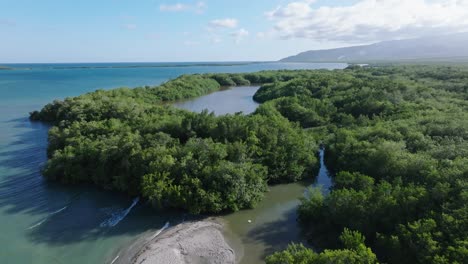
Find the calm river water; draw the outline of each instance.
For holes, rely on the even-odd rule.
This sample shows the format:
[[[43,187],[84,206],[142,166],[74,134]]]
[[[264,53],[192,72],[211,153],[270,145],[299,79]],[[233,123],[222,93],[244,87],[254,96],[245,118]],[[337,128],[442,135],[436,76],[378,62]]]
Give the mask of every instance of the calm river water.
[[[47,102],[69,96],[74,96],[100,88],[105,89],[123,86],[155,85],[183,74],[213,72],[251,72],[263,70],[292,69],[345,68],[345,64],[304,64],[272,63],[203,65],[196,63],[166,63],[162,64],[138,64],[137,69],[128,64],[56,64],[8,65],[18,70],[0,71],[0,263],[35,263],[39,264],[60,263],[106,263],[114,258],[119,249],[129,244],[143,232],[152,232],[158,230],[168,222],[179,222],[183,216],[154,211],[133,197],[98,190],[90,186],[65,186],[44,181],[39,170],[46,160],[47,135],[48,127],[40,123],[30,123],[27,118],[29,111],[40,109]],[[245,245],[245,260],[259,260],[263,254],[284,242],[274,240],[283,237],[297,239],[297,231],[294,223],[297,200],[307,184],[293,184],[272,187],[264,202],[258,208],[226,216],[233,234]],[[198,111],[202,108],[210,108],[218,114],[242,111],[246,113],[253,111],[257,105],[250,98],[256,88],[241,87],[211,94],[201,98],[202,103],[184,102],[178,107],[185,107]],[[214,109],[217,101],[223,108]]]
[[[249,264],[254,263],[261,263],[267,255],[277,250],[285,249],[290,242],[305,242],[301,236],[297,221],[296,209],[299,204],[299,199],[310,186],[321,186],[325,193],[331,186],[331,180],[324,162],[324,153],[322,149],[319,153],[320,161],[320,169],[315,182],[310,181],[272,186],[263,200],[254,209],[241,211],[224,216],[229,228],[226,235],[234,246],[243,256],[241,263]],[[237,87],[217,92],[187,101],[176,103],[175,106],[192,111],[200,112],[205,109],[219,115],[241,111],[246,114],[254,112],[258,105],[252,98],[259,87]]]

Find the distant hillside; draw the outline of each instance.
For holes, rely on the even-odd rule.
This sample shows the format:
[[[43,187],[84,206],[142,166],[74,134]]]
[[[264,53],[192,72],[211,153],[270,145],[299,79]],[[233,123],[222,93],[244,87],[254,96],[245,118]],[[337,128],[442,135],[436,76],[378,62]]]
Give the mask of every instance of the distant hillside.
[[[436,61],[446,60],[449,61],[468,61],[468,33],[459,33],[450,35],[412,39],[388,41],[381,42],[369,45],[357,46],[325,50],[315,50],[303,52],[293,56],[282,59],[283,62],[361,62],[413,60]]]

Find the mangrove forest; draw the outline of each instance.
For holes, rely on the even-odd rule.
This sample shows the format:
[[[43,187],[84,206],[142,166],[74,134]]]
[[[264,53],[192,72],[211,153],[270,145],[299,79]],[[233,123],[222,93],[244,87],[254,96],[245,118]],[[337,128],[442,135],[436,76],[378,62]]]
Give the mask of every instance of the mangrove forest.
[[[66,184],[93,184],[105,189],[117,191],[144,198],[159,208],[184,210],[194,214],[217,214],[255,207],[271,184],[287,183],[314,177],[319,167],[318,152],[322,146],[326,149],[326,164],[333,172],[333,186],[328,195],[318,188],[307,191],[298,209],[299,223],[314,250],[303,244],[295,244],[266,258],[268,264],[295,263],[466,263],[468,254],[468,68],[461,66],[387,66],[350,66],[343,70],[314,70],[268,71],[240,74],[204,74],[184,75],[158,86],[101,90],[48,104],[41,110],[30,113],[31,120],[47,122],[53,125],[49,132],[48,160],[43,169],[43,177]],[[247,115],[240,113],[217,116],[207,111],[196,113],[172,107],[171,102],[196,97],[231,86],[251,84],[262,85],[253,98],[261,104],[254,113]]]

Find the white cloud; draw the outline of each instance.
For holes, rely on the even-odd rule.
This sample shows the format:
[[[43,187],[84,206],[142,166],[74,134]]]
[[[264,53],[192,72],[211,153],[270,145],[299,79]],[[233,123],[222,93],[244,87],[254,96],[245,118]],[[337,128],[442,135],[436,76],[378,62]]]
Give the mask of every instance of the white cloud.
[[[275,36],[275,32],[273,30],[270,30],[266,31],[261,31],[256,33],[256,37],[259,39],[264,39],[271,38]]]
[[[195,5],[195,12],[200,14],[204,12],[206,8],[206,3],[201,1],[199,3],[198,1]]]
[[[234,37],[235,41],[237,44],[241,42],[243,39],[249,35],[249,33],[246,29],[242,28],[232,33],[231,34],[232,37]]]
[[[193,4],[184,4],[180,3],[170,4],[161,4],[159,9],[161,10],[159,11],[177,12],[184,11],[193,11],[196,13],[203,13],[206,7],[206,3],[201,1],[200,1]]]
[[[238,24],[238,21],[235,19],[230,18],[227,18],[223,19],[218,19],[210,21],[210,26],[220,28],[236,28]]]
[[[440,34],[468,31],[468,0],[361,0],[352,5],[314,7],[314,0],[305,0],[303,1],[295,1],[266,13],[267,17],[275,22],[275,31],[283,38],[305,38],[320,41],[335,41],[351,43],[368,42],[383,40],[414,37],[432,34]]]
[[[220,35],[224,35],[227,34],[234,39],[235,43],[240,43],[243,39],[249,35],[249,32],[243,28],[237,29],[239,23],[237,19],[231,18],[225,18],[223,19],[217,19],[210,21],[206,29],[212,36],[210,40],[211,43],[216,44],[222,42]],[[228,32],[232,30],[236,31]]]
[[[177,3],[175,4],[169,5],[165,4],[161,4],[160,7],[160,11],[182,11],[187,10],[190,6],[185,4]]]
[[[311,5],[316,1],[314,0],[303,0],[305,1],[292,2],[283,7],[282,6],[278,6],[275,10],[267,12],[266,15],[269,17],[273,17],[277,16],[282,17],[287,17],[306,16],[312,9]]]
[[[266,33],[264,32],[257,32],[256,35],[256,37],[262,39],[266,37]]]

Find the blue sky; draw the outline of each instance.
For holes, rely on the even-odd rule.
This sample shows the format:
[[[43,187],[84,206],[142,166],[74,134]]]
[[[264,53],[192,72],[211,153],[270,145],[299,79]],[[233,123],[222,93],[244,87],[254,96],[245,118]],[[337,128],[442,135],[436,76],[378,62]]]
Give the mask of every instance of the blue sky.
[[[382,40],[413,37],[422,35],[461,31],[468,26],[468,0],[345,0],[341,1],[327,0],[238,0],[234,1],[214,0],[185,0],[173,1],[151,0],[82,0],[78,1],[64,0],[0,0],[0,62],[74,62],[175,61],[232,61],[275,60],[307,50],[329,48],[376,42]]]

